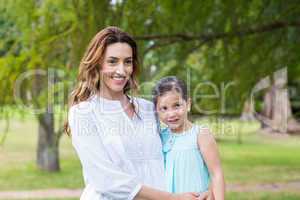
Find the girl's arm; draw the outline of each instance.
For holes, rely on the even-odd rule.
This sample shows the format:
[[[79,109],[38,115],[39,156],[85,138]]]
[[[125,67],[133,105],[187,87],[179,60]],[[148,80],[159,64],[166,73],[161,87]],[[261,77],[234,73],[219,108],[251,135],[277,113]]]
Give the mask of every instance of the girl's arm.
[[[205,162],[212,177],[211,189],[215,200],[224,200],[225,196],[225,182],[220,159],[216,142],[213,136],[208,129],[202,129],[200,134],[198,136],[198,146],[203,156]]]

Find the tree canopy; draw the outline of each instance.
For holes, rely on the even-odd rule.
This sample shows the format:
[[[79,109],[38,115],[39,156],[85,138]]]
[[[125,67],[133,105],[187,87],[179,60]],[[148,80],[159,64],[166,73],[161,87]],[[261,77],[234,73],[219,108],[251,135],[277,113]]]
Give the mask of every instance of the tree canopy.
[[[38,116],[39,122],[43,124],[43,113],[51,111],[58,105],[62,108],[66,105],[67,97],[76,78],[76,74],[80,60],[89,41],[98,31],[107,26],[118,26],[133,35],[139,44],[141,67],[139,79],[141,86],[141,94],[148,98],[153,85],[157,79],[167,75],[175,75],[188,82],[190,94],[193,98],[193,112],[203,114],[240,114],[245,102],[249,97],[254,86],[262,79],[285,67],[288,73],[288,84],[293,90],[290,96],[293,106],[299,108],[300,62],[299,58],[300,52],[300,2],[296,0],[275,1],[267,0],[254,0],[248,1],[228,0],[224,1],[216,0],[208,1],[190,0],[186,1],[162,0],[143,1],[139,0],[29,0],[25,2],[20,0],[0,1],[0,77],[1,81],[0,90],[0,101],[2,114],[6,106],[25,105],[30,108],[41,111]],[[57,133],[59,139],[61,132],[60,128]],[[51,94],[53,98],[49,101]]]

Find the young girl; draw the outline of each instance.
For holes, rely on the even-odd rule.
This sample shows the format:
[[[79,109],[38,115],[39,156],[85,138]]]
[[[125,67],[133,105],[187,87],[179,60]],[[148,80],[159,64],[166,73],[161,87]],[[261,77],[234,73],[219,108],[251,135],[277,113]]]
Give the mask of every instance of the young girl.
[[[158,118],[168,127],[160,130],[162,140],[165,163],[165,167],[167,179],[167,187],[168,191],[173,193],[192,192],[197,192],[202,193],[209,190],[212,191],[210,197],[219,200],[223,200],[225,187],[224,179],[216,143],[214,138],[207,128],[193,124],[188,119],[188,112],[190,111],[191,101],[187,94],[187,88],[185,83],[173,76],[169,77],[165,77],[159,81],[153,91],[153,99]]]

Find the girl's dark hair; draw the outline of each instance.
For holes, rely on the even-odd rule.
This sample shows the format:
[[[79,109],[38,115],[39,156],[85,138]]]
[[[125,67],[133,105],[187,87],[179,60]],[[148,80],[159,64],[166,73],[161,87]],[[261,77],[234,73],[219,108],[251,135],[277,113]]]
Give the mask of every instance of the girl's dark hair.
[[[181,93],[182,98],[186,101],[188,100],[188,95],[187,86],[184,81],[181,80],[174,76],[168,76],[159,80],[152,92],[153,98],[153,102],[156,109],[157,104],[157,100],[159,96],[163,96],[166,93],[170,91],[177,91],[180,95]]]

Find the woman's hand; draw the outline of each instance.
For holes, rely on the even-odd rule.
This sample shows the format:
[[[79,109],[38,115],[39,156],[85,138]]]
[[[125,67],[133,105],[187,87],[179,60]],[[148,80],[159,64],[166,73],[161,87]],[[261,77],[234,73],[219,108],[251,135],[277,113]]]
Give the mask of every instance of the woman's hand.
[[[208,190],[208,191],[201,193],[200,194],[197,199],[200,200],[214,200],[214,198],[213,194],[211,190]]]
[[[140,190],[136,196],[135,196],[134,200],[198,200],[197,198],[199,197],[199,193],[195,192],[184,193],[178,194],[171,193],[163,191],[157,190],[153,188],[146,186],[142,186]]]
[[[173,200],[198,200],[199,194],[200,193],[191,192],[189,193],[175,194],[173,199],[172,197]]]

